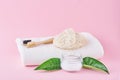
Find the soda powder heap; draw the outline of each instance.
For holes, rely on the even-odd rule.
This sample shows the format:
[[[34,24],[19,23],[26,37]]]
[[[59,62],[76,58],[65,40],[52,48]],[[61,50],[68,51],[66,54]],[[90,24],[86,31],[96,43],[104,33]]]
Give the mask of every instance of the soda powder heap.
[[[61,33],[55,37],[53,41],[53,45],[54,45],[59,48],[67,50],[72,50],[80,48],[86,45],[87,43],[87,41],[85,37],[78,33],[77,33],[72,29],[66,29],[68,30],[63,30],[65,31]]]

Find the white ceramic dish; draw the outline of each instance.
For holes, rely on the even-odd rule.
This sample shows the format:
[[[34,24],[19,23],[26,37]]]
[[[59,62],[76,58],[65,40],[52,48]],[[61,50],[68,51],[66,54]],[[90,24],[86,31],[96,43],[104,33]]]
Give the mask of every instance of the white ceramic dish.
[[[45,61],[46,60],[50,58],[56,57],[60,58],[61,57],[61,53],[59,53],[57,49],[52,45],[54,44],[41,45],[37,47],[29,48],[25,47],[23,44],[23,40],[29,39],[33,41],[37,41],[44,40],[50,37],[46,37],[44,38],[27,38],[23,39],[19,38],[16,39],[17,46],[20,54],[22,63],[26,66],[29,65],[38,65]],[[81,32],[82,35],[85,36],[88,41],[88,45],[85,46],[85,47],[75,50],[75,52],[79,52],[82,56],[82,57],[86,57],[87,56],[92,57],[97,59],[103,57],[104,53],[103,47],[102,46],[98,39],[93,36],[92,34],[85,32]],[[63,50],[62,52],[64,52]]]

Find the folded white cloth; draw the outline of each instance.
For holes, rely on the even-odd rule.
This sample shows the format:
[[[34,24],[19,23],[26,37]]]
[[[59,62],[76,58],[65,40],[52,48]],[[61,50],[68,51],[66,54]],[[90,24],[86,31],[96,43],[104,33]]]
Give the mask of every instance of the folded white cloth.
[[[29,39],[33,41],[41,41],[49,38],[51,37],[46,37],[44,38],[27,38],[23,39],[17,38],[16,41],[18,48],[18,49],[20,53],[21,59],[23,63],[25,66],[30,65],[38,65],[45,61],[46,60],[50,58],[56,57],[61,58],[61,54],[64,53],[64,49],[63,52],[61,49],[62,53],[57,50],[53,45],[54,44],[49,44],[41,45],[36,47],[30,48],[25,47],[23,44],[23,40],[25,40]],[[100,42],[95,37],[89,33],[85,32],[81,32],[80,34],[81,34],[88,40],[88,44],[85,46],[79,49],[73,51],[80,53],[83,56],[81,57],[85,57],[87,56],[92,57],[97,59],[102,57],[104,55],[104,51],[102,46]]]

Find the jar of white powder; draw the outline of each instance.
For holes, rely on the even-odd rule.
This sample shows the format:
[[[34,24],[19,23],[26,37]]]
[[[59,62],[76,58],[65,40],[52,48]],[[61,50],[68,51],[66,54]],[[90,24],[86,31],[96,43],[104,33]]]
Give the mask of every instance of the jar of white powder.
[[[82,58],[80,54],[78,53],[72,53],[68,51],[67,51],[62,54],[61,63],[61,67],[63,70],[72,72],[76,71],[80,71],[80,70],[82,67]]]

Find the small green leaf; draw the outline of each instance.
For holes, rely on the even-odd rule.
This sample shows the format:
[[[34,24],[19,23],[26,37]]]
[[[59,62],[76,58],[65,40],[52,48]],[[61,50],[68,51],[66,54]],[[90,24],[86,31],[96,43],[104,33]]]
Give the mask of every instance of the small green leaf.
[[[52,58],[48,60],[43,63],[36,68],[34,69],[37,70],[47,70],[48,71],[53,70],[57,70],[61,69],[60,64],[60,59],[58,58]]]
[[[99,70],[103,71],[109,74],[109,72],[107,68],[104,64],[97,60],[93,58],[89,57],[85,57],[84,59],[83,57],[83,66],[84,68],[88,68],[92,69]]]

